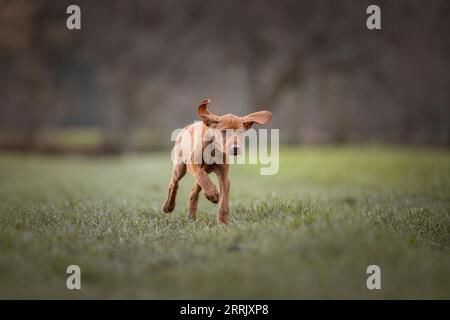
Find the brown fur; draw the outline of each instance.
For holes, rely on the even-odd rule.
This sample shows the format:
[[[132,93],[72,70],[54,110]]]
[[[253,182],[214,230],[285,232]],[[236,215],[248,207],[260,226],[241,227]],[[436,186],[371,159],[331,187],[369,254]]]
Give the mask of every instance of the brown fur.
[[[192,163],[175,163],[173,167],[172,173],[169,184],[167,197],[163,206],[163,211],[168,213],[174,210],[176,196],[179,180],[184,176],[187,170],[194,177],[195,183],[190,194],[189,201],[188,214],[191,219],[195,219],[198,205],[199,195],[202,189],[208,200],[214,203],[218,203],[217,222],[227,224],[229,213],[229,201],[230,181],[228,177],[229,169],[229,164],[205,164],[207,163],[196,164]],[[202,120],[201,127],[202,136],[208,129],[219,130],[229,129],[238,130],[248,130],[254,123],[263,124],[267,122],[272,118],[272,114],[267,111],[262,111],[253,113],[244,117],[240,117],[230,114],[219,116],[212,113],[206,108],[210,101],[209,99],[202,101],[198,109],[198,113]],[[180,146],[185,138],[189,138],[193,139],[195,123],[186,127],[178,136],[173,150],[179,155],[183,155]],[[234,136],[225,140],[221,149],[225,156],[234,148],[238,147],[242,151],[243,147],[237,137]],[[211,180],[208,174],[213,172],[217,175],[219,186],[219,191]],[[213,141],[202,141],[202,152],[206,147]],[[191,155],[184,155],[188,157],[193,157],[193,148],[191,148]]]

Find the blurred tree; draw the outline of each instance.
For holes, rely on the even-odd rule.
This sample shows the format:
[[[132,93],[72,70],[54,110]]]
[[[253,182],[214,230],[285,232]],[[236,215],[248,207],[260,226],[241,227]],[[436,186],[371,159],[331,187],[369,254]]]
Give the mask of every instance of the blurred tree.
[[[211,97],[217,112],[249,113],[263,106],[275,112],[273,127],[283,127],[281,138],[292,142],[335,142],[378,141],[397,143],[450,144],[449,103],[450,65],[450,41],[446,31],[450,29],[450,2],[441,0],[414,2],[405,0],[377,2],[382,11],[382,30],[372,31],[366,29],[366,9],[370,1],[351,1],[339,2],[328,0],[309,1],[285,0],[276,2],[267,0],[236,1],[176,1],[112,0],[107,3],[82,0],[77,2],[82,11],[82,30],[69,32],[66,27],[66,7],[72,2],[43,0],[2,0],[0,4],[0,96],[0,131],[10,129],[19,132],[28,148],[36,145],[36,138],[42,128],[72,126],[94,126],[103,129],[105,149],[119,151],[134,150],[134,130],[145,127],[150,133],[148,140],[171,142],[166,138],[171,130],[196,119],[195,106],[202,98]]]

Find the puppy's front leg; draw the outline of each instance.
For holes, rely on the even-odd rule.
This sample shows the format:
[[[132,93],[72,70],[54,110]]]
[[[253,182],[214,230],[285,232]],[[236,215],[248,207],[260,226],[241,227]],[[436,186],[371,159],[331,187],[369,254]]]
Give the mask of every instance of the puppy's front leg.
[[[206,198],[210,201],[216,204],[219,200],[219,193],[216,187],[208,175],[199,165],[194,164],[190,164],[186,166],[188,170],[191,173],[195,180],[200,186],[204,191]]]
[[[229,200],[230,182],[228,176],[228,165],[222,165],[216,172],[218,178],[220,189],[220,195],[219,206],[217,214],[217,223],[221,223],[226,224],[228,223],[229,207]]]
[[[201,188],[199,184],[197,183],[195,183],[192,189],[189,199],[188,213],[188,217],[193,220],[195,220],[198,206],[199,195],[201,191]]]

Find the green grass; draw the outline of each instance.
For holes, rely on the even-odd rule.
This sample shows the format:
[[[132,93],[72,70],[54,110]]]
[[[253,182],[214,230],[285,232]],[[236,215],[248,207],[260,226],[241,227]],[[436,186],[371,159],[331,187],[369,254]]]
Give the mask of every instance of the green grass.
[[[208,203],[202,194],[197,222],[187,220],[187,197],[192,185],[192,178],[187,176],[182,180],[176,210],[170,215],[161,213],[160,207],[165,196],[171,165],[168,153],[105,158],[59,157],[5,154],[0,155],[0,298],[342,298],[450,298],[450,155],[448,151],[401,149],[381,147],[284,149],[281,154],[280,172],[274,176],[260,176],[258,166],[233,166],[231,177],[231,221],[227,228],[215,224],[215,205]],[[82,271],[82,291],[66,290],[66,266],[78,264]],[[381,267],[382,289],[369,291],[366,287],[366,267],[374,263]]]

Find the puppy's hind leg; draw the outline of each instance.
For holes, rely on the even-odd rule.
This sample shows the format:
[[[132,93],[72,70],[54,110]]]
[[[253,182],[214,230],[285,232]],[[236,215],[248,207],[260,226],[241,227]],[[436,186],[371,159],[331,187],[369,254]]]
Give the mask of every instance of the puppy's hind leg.
[[[164,212],[168,213],[173,211],[175,207],[176,194],[177,194],[178,187],[178,183],[185,174],[186,172],[186,165],[184,164],[174,164],[171,178],[170,179],[167,197],[162,208]]]

